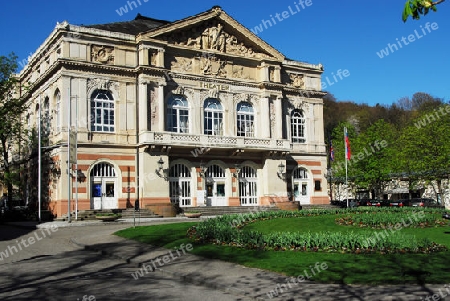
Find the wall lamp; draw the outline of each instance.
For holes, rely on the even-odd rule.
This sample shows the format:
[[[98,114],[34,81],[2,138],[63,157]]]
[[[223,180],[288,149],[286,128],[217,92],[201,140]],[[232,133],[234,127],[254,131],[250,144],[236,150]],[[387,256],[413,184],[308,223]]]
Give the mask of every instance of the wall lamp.
[[[277,174],[280,179],[284,180],[286,179],[286,175],[284,171],[285,171],[285,166],[282,161],[278,166],[278,170]]]
[[[86,176],[79,168],[77,171],[77,181],[80,183],[84,182],[86,180]]]
[[[160,177],[165,179],[166,181],[167,179],[167,170],[164,169],[164,161],[161,156],[160,158],[157,162],[158,166],[158,169],[155,170],[156,174]]]
[[[200,177],[205,178],[205,174],[207,169],[203,162],[200,162]]]
[[[240,170],[241,172],[241,168],[240,164],[236,163],[235,164],[235,169],[234,174],[233,172],[234,177],[238,178],[239,176]]]

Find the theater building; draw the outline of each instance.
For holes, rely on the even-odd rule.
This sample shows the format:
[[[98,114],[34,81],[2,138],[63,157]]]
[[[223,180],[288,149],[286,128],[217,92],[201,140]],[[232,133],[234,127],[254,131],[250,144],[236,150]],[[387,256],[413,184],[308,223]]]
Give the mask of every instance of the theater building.
[[[329,203],[325,174],[327,166],[324,138],[321,82],[322,66],[290,60],[231,17],[218,6],[207,11],[172,23],[138,15],[133,21],[86,26],[59,23],[31,58],[19,75],[21,82],[29,87],[24,95],[31,105],[26,118],[29,127],[36,127],[40,118],[45,141],[43,150],[50,160],[41,160],[48,170],[44,191],[47,206],[58,216],[67,213],[69,197],[72,209],[114,209],[131,207],[138,198],[142,207],[179,203],[179,207],[214,206],[246,206],[265,205],[282,200],[310,204]],[[76,156],[68,160],[70,146],[76,144]]]

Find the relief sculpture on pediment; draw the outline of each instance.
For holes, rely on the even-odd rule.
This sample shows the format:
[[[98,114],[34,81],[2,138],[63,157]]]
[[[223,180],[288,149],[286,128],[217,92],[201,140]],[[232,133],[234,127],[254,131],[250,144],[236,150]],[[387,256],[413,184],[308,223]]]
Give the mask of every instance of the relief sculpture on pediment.
[[[259,58],[268,57],[268,55],[264,53],[254,51],[252,47],[246,46],[243,41],[238,41],[238,38],[234,35],[224,30],[223,24],[214,20],[203,23],[203,25],[186,30],[174,32],[162,38],[171,44],[192,47],[196,49],[217,51],[217,52],[234,54],[249,57],[255,57]]]

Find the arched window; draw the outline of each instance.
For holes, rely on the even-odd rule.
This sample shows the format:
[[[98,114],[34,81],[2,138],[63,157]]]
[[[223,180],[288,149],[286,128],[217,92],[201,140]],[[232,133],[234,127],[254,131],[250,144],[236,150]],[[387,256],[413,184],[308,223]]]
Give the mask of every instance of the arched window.
[[[291,116],[291,132],[292,142],[295,143],[304,143],[305,141],[305,120],[303,114],[303,112],[297,109],[296,109],[292,111]]]
[[[55,95],[55,124],[56,130],[58,133],[61,129],[61,94],[59,90],[56,90]]]
[[[114,132],[114,100],[112,95],[110,91],[104,90],[97,90],[92,94],[91,101],[91,130],[97,132]]]
[[[175,95],[168,100],[167,107],[167,131],[175,132],[180,133],[189,133],[189,117],[188,102],[183,96]]]
[[[254,137],[254,112],[253,108],[251,104],[247,102],[240,102],[237,106],[237,136],[252,137]]]
[[[214,98],[207,98],[204,103],[204,134],[209,135],[223,135],[223,108],[219,100]]]
[[[307,170],[303,168],[298,168],[294,170],[293,174],[293,178],[296,179],[308,179],[308,177]]]

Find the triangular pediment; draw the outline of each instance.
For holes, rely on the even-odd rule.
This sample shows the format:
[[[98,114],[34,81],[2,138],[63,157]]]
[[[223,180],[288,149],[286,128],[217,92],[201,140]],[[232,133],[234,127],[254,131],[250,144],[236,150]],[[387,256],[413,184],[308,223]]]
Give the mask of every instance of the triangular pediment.
[[[219,7],[214,7],[206,12],[165,25],[140,35],[145,39],[146,38],[159,40],[174,45],[207,52],[213,52],[246,57],[266,59],[274,59],[280,61],[284,61],[284,56],[274,48],[265,42],[228,15]]]

